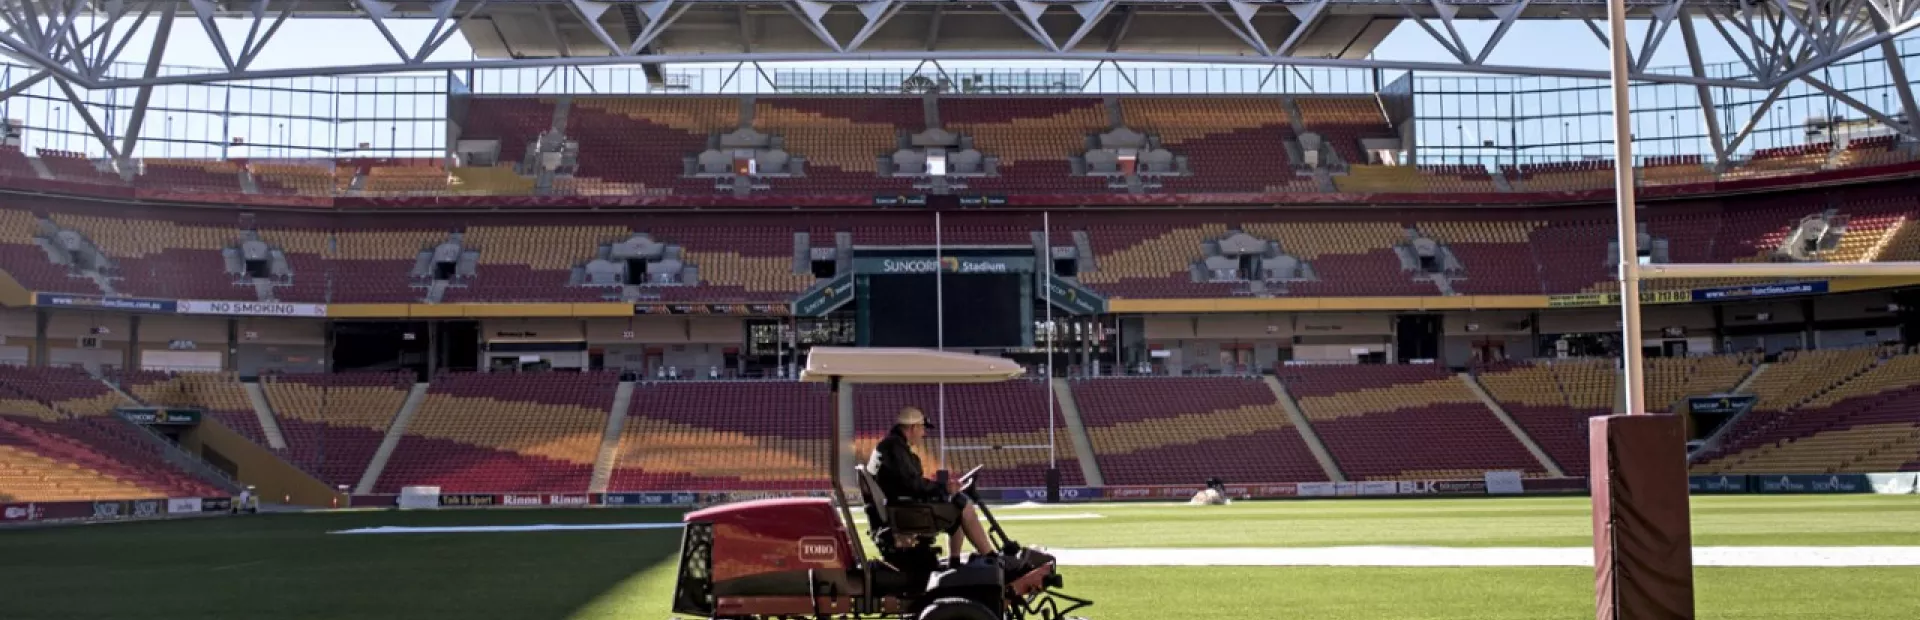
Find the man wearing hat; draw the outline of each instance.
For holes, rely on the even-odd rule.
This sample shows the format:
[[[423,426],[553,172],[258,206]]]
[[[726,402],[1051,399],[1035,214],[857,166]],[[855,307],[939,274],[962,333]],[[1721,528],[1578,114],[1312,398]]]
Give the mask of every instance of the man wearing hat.
[[[903,409],[889,433],[875,448],[866,467],[888,499],[929,504],[934,509],[936,517],[950,537],[957,537],[957,530],[964,530],[967,539],[980,554],[992,553],[994,548],[967,496],[959,492],[963,485],[961,481],[949,480],[945,486],[925,477],[920,459],[912,448],[923,445],[927,429],[932,428],[921,409],[909,406]],[[958,540],[950,540],[950,553],[957,557],[959,549]]]

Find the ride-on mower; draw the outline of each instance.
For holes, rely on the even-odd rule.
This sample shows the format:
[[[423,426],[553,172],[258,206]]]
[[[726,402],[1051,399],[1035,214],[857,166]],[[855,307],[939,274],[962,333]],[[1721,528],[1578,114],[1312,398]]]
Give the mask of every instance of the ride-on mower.
[[[1092,602],[1055,591],[1063,584],[1052,556],[1012,541],[977,494],[973,481],[977,468],[961,478],[961,492],[969,494],[998,549],[995,553],[949,562],[934,545],[941,534],[928,504],[889,500],[863,469],[857,473],[870,533],[879,558],[870,558],[864,545],[856,544],[856,523],[842,483],[845,454],[851,447],[837,445],[830,457],[831,498],[762,499],[714,506],[687,514],[672,610],[677,614],[723,619],[762,620],[797,618],[903,618],[911,620],[1062,620]],[[916,349],[819,347],[812,350],[801,380],[828,383],[836,397],[843,383],[979,383],[1001,381],[1022,375],[1023,369],[1008,359]],[[841,437],[841,416],[835,415],[834,437]]]

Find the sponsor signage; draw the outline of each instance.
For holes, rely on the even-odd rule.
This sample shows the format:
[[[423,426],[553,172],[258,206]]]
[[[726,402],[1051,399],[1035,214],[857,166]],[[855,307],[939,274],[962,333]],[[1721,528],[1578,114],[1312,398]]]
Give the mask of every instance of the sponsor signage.
[[[937,259],[930,256],[898,256],[894,257],[862,257],[853,259],[854,272],[869,274],[929,274],[939,272],[954,274],[983,274],[1030,273],[1036,267],[1032,256],[945,256]]]
[[[1689,476],[1689,488],[1691,493],[1745,493],[1748,489],[1748,475],[1720,475],[1718,476]]]
[[[1749,476],[1749,481],[1754,490],[1761,493],[1869,493],[1873,491],[1869,480],[1865,475],[1855,474],[1827,474],[1825,475],[1783,475]]]
[[[1618,293],[1585,293],[1579,294],[1548,295],[1548,307],[1556,308],[1612,306],[1620,304],[1620,297]],[[1684,303],[1692,300],[1691,291],[1681,290],[1677,291],[1663,290],[1643,290],[1641,294],[1641,304],[1667,304]]]
[[[327,316],[327,306],[322,304],[305,304],[270,302],[185,300],[176,301],[176,311],[181,314],[210,315],[323,318]]]
[[[785,316],[791,313],[785,304],[683,304],[643,303],[632,306],[635,315],[711,315],[734,316]]]
[[[202,502],[201,498],[171,498],[167,500],[167,513],[174,514],[197,513],[202,512]]]
[[[1327,482],[1313,482],[1309,483],[1298,483],[1297,488],[1299,496],[1306,497],[1327,497],[1335,495],[1336,489],[1335,483]]]
[[[700,498],[699,494],[688,492],[671,493],[659,492],[649,493],[608,493],[603,496],[603,503],[607,505],[662,506],[689,506],[697,504]]]
[[[1464,481],[1436,481],[1431,483],[1432,492],[1438,494],[1485,494],[1488,486],[1484,480],[1466,480]]]
[[[39,504],[28,503],[24,504],[6,504],[0,507],[0,520],[9,521],[28,521],[40,519],[44,516],[44,511]]]
[[[497,496],[490,494],[441,494],[439,498],[439,505],[460,507],[471,506],[491,506],[498,505]]]
[[[1398,486],[1396,482],[1392,481],[1364,481],[1359,483],[1358,494],[1365,496],[1392,495],[1397,494]]]
[[[1019,502],[1030,501],[1046,501],[1048,494],[1047,489],[1043,487],[1037,488],[1017,488],[1000,490],[1002,500]],[[1061,487],[1060,492],[1060,501],[1090,501],[1101,497],[1101,489],[1086,487]]]
[[[1008,202],[1006,195],[962,195],[957,197],[958,204],[963,207],[994,206],[1005,206]]]
[[[1107,299],[1072,281],[1049,274],[1046,289],[1046,300],[1056,307],[1078,315],[1092,315],[1105,313],[1107,309]]]
[[[139,500],[132,502],[131,507],[132,511],[131,516],[136,517],[154,517],[162,514],[165,507],[164,500],[151,499],[149,500]]]
[[[123,517],[130,513],[128,502],[120,501],[95,501],[93,505],[93,518],[100,519],[111,519]]]
[[[220,497],[222,498],[201,498],[201,512],[228,512],[232,510],[233,503],[231,498]]]
[[[1751,395],[1717,395],[1713,396],[1705,396],[1687,397],[1688,412],[1698,414],[1732,414],[1743,413],[1752,407],[1758,397]]]
[[[589,496],[582,494],[569,494],[565,495],[557,494],[547,495],[547,504],[555,506],[585,506],[589,504]]]
[[[543,504],[541,495],[528,495],[508,494],[501,497],[501,505],[508,506],[539,506]]]
[[[793,314],[800,316],[823,316],[829,313],[854,299],[855,291],[852,273],[839,275],[822,285],[809,290],[798,298],[793,305]]]
[[[1724,300],[1801,295],[1822,294],[1828,292],[1830,284],[1826,281],[1810,282],[1701,289],[1691,290],[1691,301],[1719,301]]]
[[[200,411],[190,409],[121,407],[116,409],[116,413],[123,418],[134,423],[152,425],[175,426],[192,426],[200,423],[202,415]]]
[[[177,311],[177,303],[171,300],[92,296],[35,293],[35,305],[43,307],[58,307],[89,308],[146,312],[173,313]]]
[[[872,205],[877,206],[925,206],[928,198],[923,194],[881,194],[874,196]]]

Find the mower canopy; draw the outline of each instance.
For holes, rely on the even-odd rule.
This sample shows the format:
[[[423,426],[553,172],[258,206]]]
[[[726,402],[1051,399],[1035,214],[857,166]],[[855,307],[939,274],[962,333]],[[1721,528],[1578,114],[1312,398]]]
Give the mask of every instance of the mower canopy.
[[[808,364],[799,377],[802,382],[830,382],[836,379],[845,383],[893,383],[897,384],[954,383],[992,383],[1016,378],[1026,373],[1023,367],[1008,359],[969,354],[910,348],[872,348],[816,347],[809,352]]]

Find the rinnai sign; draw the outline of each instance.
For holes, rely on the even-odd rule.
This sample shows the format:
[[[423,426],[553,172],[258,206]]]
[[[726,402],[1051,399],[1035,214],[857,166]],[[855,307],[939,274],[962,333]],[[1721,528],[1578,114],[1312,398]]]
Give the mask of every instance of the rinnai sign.
[[[327,314],[327,306],[323,304],[303,304],[268,302],[183,300],[177,302],[177,311],[181,314],[246,316],[294,317],[324,318]]]

